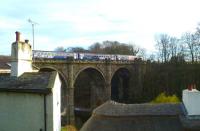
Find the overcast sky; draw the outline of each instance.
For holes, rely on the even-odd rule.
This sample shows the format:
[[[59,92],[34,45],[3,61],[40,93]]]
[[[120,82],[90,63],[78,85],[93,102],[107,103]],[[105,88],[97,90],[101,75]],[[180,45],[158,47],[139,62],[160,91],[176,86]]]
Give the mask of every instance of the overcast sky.
[[[200,0],[35,0],[31,1],[25,0],[0,0],[0,54],[10,54],[11,43],[15,41],[15,31],[20,31],[23,39],[29,39],[32,44],[32,38],[31,25],[27,21],[29,18],[38,23],[35,27],[35,49],[42,50],[54,50],[56,47],[61,46],[65,47],[80,46],[86,48],[95,42],[101,42],[105,40],[114,40],[127,43],[133,43],[145,48],[149,51],[154,51],[155,40],[155,36],[161,33],[166,33],[170,35],[179,37],[183,33],[187,31],[194,31],[200,21]]]

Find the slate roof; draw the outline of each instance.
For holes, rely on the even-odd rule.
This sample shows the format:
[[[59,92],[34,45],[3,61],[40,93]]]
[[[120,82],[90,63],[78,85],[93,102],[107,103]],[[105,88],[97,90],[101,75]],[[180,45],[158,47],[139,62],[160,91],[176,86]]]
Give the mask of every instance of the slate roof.
[[[9,63],[4,62],[0,62],[0,69],[10,69],[11,67],[9,64]]]
[[[0,77],[0,91],[4,91],[21,92],[38,93],[50,93],[52,88],[51,85],[55,78],[55,73],[57,72],[32,72],[28,73],[25,73],[21,75],[21,76],[17,78],[18,77],[9,77],[11,76],[7,74],[2,75],[1,73]]]
[[[6,56],[0,55],[0,61],[3,62],[9,62],[11,60],[11,56]]]
[[[0,69],[9,69],[12,67],[8,64],[10,64],[11,57],[9,56],[0,56]]]
[[[11,56],[1,56],[0,54],[0,71],[1,69],[6,70],[10,70],[11,68]],[[32,69],[34,70],[38,70],[39,68],[34,65],[32,65]]]

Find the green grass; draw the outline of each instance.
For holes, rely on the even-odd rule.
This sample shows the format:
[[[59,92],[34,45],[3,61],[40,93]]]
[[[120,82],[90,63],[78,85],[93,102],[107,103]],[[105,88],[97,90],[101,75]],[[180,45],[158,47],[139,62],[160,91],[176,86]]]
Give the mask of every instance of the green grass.
[[[151,101],[151,103],[179,103],[180,101],[178,97],[176,95],[168,96],[164,93],[161,93],[161,94],[157,96],[154,100]]]

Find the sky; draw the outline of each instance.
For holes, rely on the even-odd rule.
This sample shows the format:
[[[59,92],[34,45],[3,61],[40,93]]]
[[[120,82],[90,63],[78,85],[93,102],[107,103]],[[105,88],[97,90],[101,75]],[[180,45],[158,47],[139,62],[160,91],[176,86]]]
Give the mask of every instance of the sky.
[[[35,50],[53,50],[57,47],[62,46],[66,48],[79,46],[84,48],[88,48],[92,44],[96,42],[101,42],[107,40],[119,41],[119,42],[138,45],[139,47],[144,48],[149,52],[155,51],[155,37],[162,33],[166,33],[172,36],[180,37],[185,32],[193,32],[200,21],[200,7],[199,9],[200,1],[198,0],[31,0],[33,1],[25,0],[0,0],[0,55],[10,55],[11,49],[11,45],[15,40],[15,32],[17,31],[21,32],[22,39],[29,39],[32,45],[32,27],[28,20],[29,19],[38,23],[35,27]]]

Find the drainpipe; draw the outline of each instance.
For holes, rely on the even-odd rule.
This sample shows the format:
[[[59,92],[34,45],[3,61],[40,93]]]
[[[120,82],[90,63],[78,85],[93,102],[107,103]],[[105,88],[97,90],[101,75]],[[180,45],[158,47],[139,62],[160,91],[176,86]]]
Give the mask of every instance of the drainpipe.
[[[47,113],[47,112],[46,108],[47,110],[46,105],[46,93],[44,96],[44,131],[48,131],[46,130],[47,124],[46,115]]]

